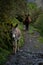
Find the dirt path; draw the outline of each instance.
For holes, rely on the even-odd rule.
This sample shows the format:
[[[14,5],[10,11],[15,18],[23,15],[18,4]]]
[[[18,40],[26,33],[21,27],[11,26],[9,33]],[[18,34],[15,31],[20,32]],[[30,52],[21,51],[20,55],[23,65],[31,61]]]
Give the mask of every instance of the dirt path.
[[[24,32],[25,43],[23,47],[21,48],[19,52],[18,51],[16,55],[12,55],[10,56],[8,61],[7,61],[5,65],[39,65],[39,63],[43,63],[43,44],[40,44],[37,40],[38,36],[39,38],[39,33],[35,31],[34,30],[34,34],[32,34],[32,35],[27,32]]]

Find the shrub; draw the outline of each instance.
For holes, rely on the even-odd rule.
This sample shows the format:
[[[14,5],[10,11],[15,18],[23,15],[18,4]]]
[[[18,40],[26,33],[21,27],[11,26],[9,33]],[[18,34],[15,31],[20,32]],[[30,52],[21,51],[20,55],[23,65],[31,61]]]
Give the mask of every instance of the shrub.
[[[43,34],[43,12],[42,15],[41,13],[34,24],[37,29],[38,29],[41,34]]]

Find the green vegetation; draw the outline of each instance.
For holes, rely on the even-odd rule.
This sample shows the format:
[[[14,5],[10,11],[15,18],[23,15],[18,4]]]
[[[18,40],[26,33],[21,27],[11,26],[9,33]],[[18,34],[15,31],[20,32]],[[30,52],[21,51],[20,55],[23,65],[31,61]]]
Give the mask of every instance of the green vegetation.
[[[10,54],[12,52],[12,39],[11,39],[11,24],[15,25],[16,23],[19,23],[19,28],[20,28],[20,30],[22,30],[22,24],[21,23],[19,23],[19,21],[15,18],[17,15],[23,14],[24,11],[26,11],[26,1],[25,0],[20,0],[18,1],[18,0],[0,0],[0,65],[2,65],[6,59],[9,53]],[[24,37],[22,36],[20,41],[20,47],[24,44]],[[22,34],[23,35],[23,34]]]
[[[34,24],[34,27],[38,29],[36,30],[40,33],[40,37],[38,39],[39,42],[42,43],[43,43],[43,13],[41,13]]]
[[[30,29],[29,32],[30,34],[34,34],[34,32],[33,32],[34,30],[38,30],[42,36],[43,35],[43,13],[40,13],[43,12],[41,9],[42,9],[37,7],[37,5],[35,3],[27,3],[27,1],[26,0],[19,0],[19,1],[18,0],[2,0],[0,1],[0,6],[1,8],[0,9],[1,9],[1,12],[0,12],[1,14],[0,15],[1,17],[0,17],[0,65],[3,65],[4,61],[6,61],[7,56],[12,52],[12,39],[11,39],[11,24],[13,24],[15,26],[16,23],[18,23],[19,24],[19,28],[20,28],[22,35],[20,40],[20,47],[23,46],[24,43],[24,35],[23,35],[23,31],[22,30],[23,30],[23,25],[22,22],[20,22],[22,20],[23,17],[25,18],[24,16],[25,14],[29,13],[31,17],[32,20],[32,24],[30,24]],[[37,39],[43,43],[43,37],[41,37],[41,36]],[[18,16],[18,19],[15,18]],[[27,11],[27,10],[29,10]],[[33,27],[33,26],[35,26]],[[34,27],[36,27],[34,28]],[[36,47],[37,47],[37,46]]]
[[[43,37],[41,35],[38,39],[39,42],[43,44]]]
[[[21,31],[21,36],[20,43],[20,47],[23,46],[24,42],[24,38],[23,29],[23,24],[21,23],[19,23],[19,28]]]
[[[11,23],[12,25],[13,23],[14,27],[17,22],[19,25],[20,30],[22,31],[23,27],[22,23],[21,23],[15,18],[13,19],[12,20],[10,24],[7,20],[7,22],[0,23],[0,30],[1,28],[0,33],[0,53],[1,51],[0,56],[0,64],[4,63],[4,62],[6,59],[9,53],[10,54],[12,51],[12,46],[11,33],[10,35],[11,31]],[[24,42],[24,38],[23,33],[20,40],[20,47],[23,46]]]
[[[37,28],[41,35],[43,35],[43,12],[42,15],[41,13],[34,24],[36,28]]]
[[[35,21],[36,23],[36,21],[38,17],[42,11],[40,7],[39,9],[36,4],[37,3],[27,3],[28,11],[29,15],[30,14],[32,21],[32,25]]]
[[[38,30],[33,26],[30,24],[29,31],[30,34],[34,34],[34,31]]]
[[[4,65],[3,64],[7,59],[6,60],[7,57],[10,53],[10,51],[0,48],[0,65]]]
[[[31,16],[32,21],[31,25],[33,26],[30,26],[30,28],[29,32],[32,33],[33,33],[33,30],[35,30],[39,32],[40,33],[40,37],[38,38],[39,42],[43,42],[43,11],[40,7],[39,9],[35,3],[28,3],[27,6],[28,6],[28,10]]]

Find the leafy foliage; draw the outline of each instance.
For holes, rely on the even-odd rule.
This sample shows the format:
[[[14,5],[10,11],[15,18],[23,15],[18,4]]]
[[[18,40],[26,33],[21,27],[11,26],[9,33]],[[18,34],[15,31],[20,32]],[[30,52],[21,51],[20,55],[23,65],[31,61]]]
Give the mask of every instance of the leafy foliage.
[[[11,53],[7,50],[3,49],[0,47],[0,65],[3,65],[6,60],[6,57],[9,56],[7,55]]]
[[[8,54],[7,51],[10,52],[12,51],[12,46],[14,46],[12,45],[12,38],[11,38],[11,24],[13,24],[15,26],[16,23],[19,23],[19,28],[20,28],[20,30],[22,30],[22,28],[23,27],[21,23],[19,23],[19,21],[16,18],[12,19],[12,22],[10,23],[8,21],[7,22],[0,23],[0,47],[2,47],[0,48],[1,49],[1,52],[2,54],[0,55],[1,57],[0,56],[1,63],[5,61]],[[24,38],[22,33],[21,39],[20,39],[20,48],[24,44]],[[5,48],[5,52],[3,52]],[[2,49],[1,48],[2,48]]]
[[[27,4],[28,10],[28,11],[32,19],[32,22],[35,22],[38,16],[41,12],[41,9],[37,7],[38,6],[34,3],[29,3]]]
[[[40,14],[36,21],[34,25],[35,25],[35,26],[39,31],[41,34],[42,36],[43,34],[43,13],[41,14]]]
[[[21,17],[25,15],[26,13],[30,13],[32,19],[32,22],[36,21],[34,25],[38,28],[41,33],[43,33],[43,14],[40,15],[39,17],[39,14],[40,14],[40,8],[37,8],[37,5],[35,3],[29,3],[27,4],[26,0],[0,0],[0,51],[1,53],[0,53],[0,64],[2,64],[2,62],[4,62],[6,60],[6,58],[8,55],[12,51],[12,39],[11,39],[11,24],[13,24],[15,26],[16,23],[19,23],[19,27],[21,31],[22,31],[23,27],[22,23],[19,22],[20,21],[23,19],[23,17]],[[23,36],[23,32],[22,32],[22,35],[20,40],[20,48],[24,44],[24,36]],[[33,33],[34,28],[31,27],[29,31],[29,33]],[[19,17],[16,19],[17,16]],[[17,19],[19,19],[17,20]],[[18,21],[18,20],[20,20]],[[28,11],[28,12],[27,11]]]

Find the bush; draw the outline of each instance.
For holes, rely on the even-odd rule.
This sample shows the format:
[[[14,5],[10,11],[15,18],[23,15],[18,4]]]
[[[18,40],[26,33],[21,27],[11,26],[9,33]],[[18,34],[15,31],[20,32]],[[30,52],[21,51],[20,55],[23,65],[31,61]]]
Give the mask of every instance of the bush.
[[[10,20],[6,22],[1,22],[0,25],[0,30],[1,28],[0,33],[0,45],[2,48],[10,50],[12,48],[12,44],[11,35],[11,24],[15,25],[15,24],[19,22],[19,21],[15,18],[10,21],[12,22],[9,22]]]
[[[0,64],[2,65],[6,60],[6,58],[11,51],[12,53],[12,45],[11,32],[11,24],[13,24],[15,26],[16,23],[19,23],[19,27],[22,32],[23,27],[22,23],[21,23],[15,18],[10,21],[12,22],[6,21],[8,22],[0,22],[0,48],[1,46],[0,51]],[[23,46],[24,42],[24,40],[23,33],[20,40],[20,47]]]
[[[42,14],[41,13],[34,24],[35,26],[39,31],[43,36],[43,13]]]
[[[7,50],[3,49],[0,47],[0,65],[4,65],[5,60],[6,62],[6,57],[9,56],[7,55],[11,53]]]

